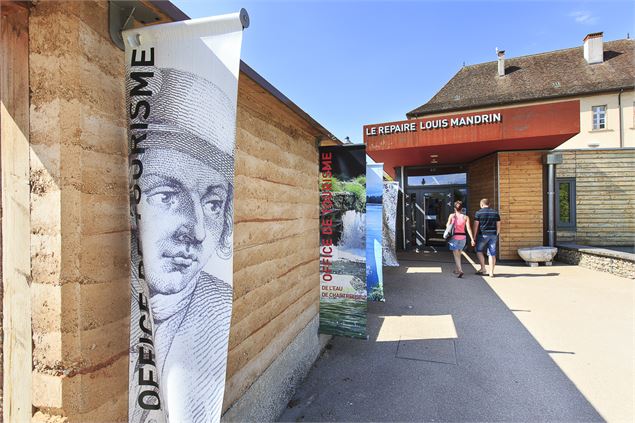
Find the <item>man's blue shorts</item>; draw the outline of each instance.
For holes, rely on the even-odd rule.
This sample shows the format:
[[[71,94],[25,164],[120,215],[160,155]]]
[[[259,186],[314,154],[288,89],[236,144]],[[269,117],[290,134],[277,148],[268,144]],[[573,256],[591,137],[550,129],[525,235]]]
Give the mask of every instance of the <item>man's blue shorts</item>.
[[[498,236],[494,234],[490,235],[483,234],[479,234],[477,242],[476,251],[481,253],[486,247],[488,256],[496,256],[496,248],[497,240]]]

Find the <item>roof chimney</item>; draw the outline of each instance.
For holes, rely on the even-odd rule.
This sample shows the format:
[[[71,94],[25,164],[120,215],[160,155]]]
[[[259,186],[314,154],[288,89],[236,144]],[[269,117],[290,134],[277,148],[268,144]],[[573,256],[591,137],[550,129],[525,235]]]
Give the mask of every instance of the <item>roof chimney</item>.
[[[603,32],[598,32],[586,35],[584,39],[584,57],[588,64],[603,63]]]
[[[505,51],[503,50],[499,50],[497,47],[496,50],[498,58],[498,75],[502,77],[503,76],[505,76]]]

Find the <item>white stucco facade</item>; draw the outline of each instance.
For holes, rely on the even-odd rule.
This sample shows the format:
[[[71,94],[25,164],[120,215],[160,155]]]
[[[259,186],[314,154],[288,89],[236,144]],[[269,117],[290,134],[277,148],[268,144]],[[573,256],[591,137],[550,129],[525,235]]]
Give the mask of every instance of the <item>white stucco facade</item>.
[[[635,148],[635,112],[634,107],[635,93],[633,90],[621,92],[623,145],[620,145],[620,113],[618,92],[580,97],[580,133],[558,147],[559,150],[584,149],[601,149],[627,147]],[[593,130],[593,107],[606,105],[606,128]]]

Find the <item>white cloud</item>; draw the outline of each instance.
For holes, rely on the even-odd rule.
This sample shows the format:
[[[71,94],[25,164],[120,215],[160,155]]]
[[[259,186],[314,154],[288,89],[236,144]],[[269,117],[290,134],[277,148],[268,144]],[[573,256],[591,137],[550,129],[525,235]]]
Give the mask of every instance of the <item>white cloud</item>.
[[[569,14],[569,16],[574,18],[577,23],[587,25],[592,25],[598,22],[598,17],[594,16],[590,11],[574,11]]]

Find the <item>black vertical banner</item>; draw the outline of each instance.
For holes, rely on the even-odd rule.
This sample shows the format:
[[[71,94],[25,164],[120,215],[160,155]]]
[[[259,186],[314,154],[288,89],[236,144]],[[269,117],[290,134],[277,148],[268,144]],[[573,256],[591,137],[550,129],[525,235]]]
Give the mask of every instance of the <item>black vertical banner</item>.
[[[366,270],[366,254],[365,250],[366,234],[366,157],[364,145],[322,146],[319,151],[320,171],[320,320],[319,332],[326,334],[365,338],[367,317]]]

